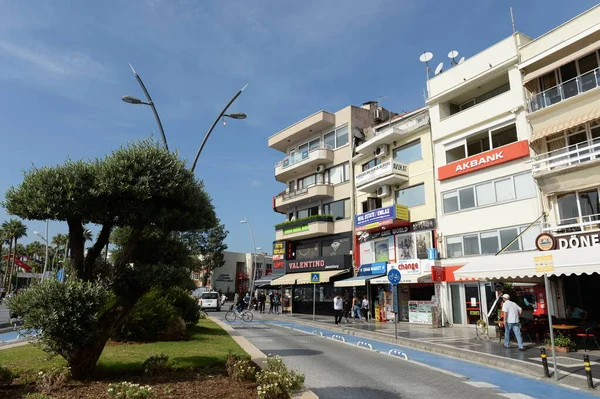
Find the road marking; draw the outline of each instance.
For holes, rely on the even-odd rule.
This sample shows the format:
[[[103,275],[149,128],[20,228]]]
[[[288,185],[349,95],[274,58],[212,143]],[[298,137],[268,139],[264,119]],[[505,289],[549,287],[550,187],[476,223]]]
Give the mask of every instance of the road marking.
[[[475,387],[482,388],[498,388],[498,386],[486,382],[470,381],[463,381],[467,384]]]
[[[499,393],[499,395],[510,399],[536,399],[533,397],[520,393]]]

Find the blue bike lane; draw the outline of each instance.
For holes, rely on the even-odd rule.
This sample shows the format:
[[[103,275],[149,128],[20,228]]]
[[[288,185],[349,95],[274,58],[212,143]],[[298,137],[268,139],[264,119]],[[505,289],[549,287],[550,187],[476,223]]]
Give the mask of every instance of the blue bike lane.
[[[282,321],[266,321],[257,323],[271,324],[294,329],[310,334],[322,335],[327,338],[331,338],[335,335],[338,340],[344,339],[344,342],[356,346],[360,341],[362,346],[371,345],[372,349],[387,354],[393,350],[405,353],[410,360],[461,375],[474,382],[482,382],[496,386],[498,390],[508,393],[519,393],[534,398],[561,398],[580,399],[599,398],[593,394],[582,390],[572,389],[553,383],[522,376],[506,371],[445,356],[403,347],[397,345],[363,337],[359,337],[331,330]]]

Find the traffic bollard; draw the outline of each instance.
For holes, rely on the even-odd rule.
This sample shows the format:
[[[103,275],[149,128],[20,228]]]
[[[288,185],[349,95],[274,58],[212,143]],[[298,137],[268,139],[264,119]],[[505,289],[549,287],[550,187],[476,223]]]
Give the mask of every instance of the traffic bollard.
[[[589,357],[588,355],[584,355],[584,365],[587,378],[588,388],[593,390],[594,386],[593,379],[590,362]]]
[[[544,372],[545,376],[549,378],[550,376],[549,370],[548,367],[547,356],[545,348],[541,348],[541,355]]]

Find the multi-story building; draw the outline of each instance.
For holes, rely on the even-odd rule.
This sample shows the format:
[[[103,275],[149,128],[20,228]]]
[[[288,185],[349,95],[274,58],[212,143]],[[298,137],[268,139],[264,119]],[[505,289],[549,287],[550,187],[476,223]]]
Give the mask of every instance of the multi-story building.
[[[409,321],[409,301],[431,301],[434,292],[428,260],[428,249],[434,247],[434,231],[436,222],[435,189],[433,166],[433,155],[427,108],[421,108],[414,111],[396,116],[365,130],[365,138],[356,146],[354,158],[355,206],[355,225],[354,261],[358,271],[357,277],[336,282],[338,287],[354,287],[359,295],[366,295],[376,307],[376,319],[389,319],[393,310],[393,296],[386,275],[388,263],[399,269],[403,275],[399,291],[400,319]]]
[[[600,219],[599,187],[600,182],[600,6],[596,6],[521,47],[520,52],[520,68],[524,76],[524,87],[527,94],[528,120],[532,128],[531,144],[535,153],[532,159],[533,176],[537,182],[542,193],[544,209],[547,215],[542,227],[547,236],[540,237],[539,249],[549,250],[543,254],[550,258],[552,265],[548,269],[552,284],[557,317],[566,317],[568,305],[576,306],[589,311],[588,319],[596,319],[600,314],[594,290],[600,285]],[[521,262],[525,267],[535,272],[534,260],[528,259]]]
[[[285,216],[285,220],[275,226],[276,240],[274,244],[275,269],[285,269],[285,277],[273,280],[271,284],[283,287],[284,291],[284,309],[296,312],[312,312],[313,288],[310,284],[311,272],[320,272],[320,283],[318,287],[316,309],[318,313],[333,313],[331,302],[334,296],[333,281],[349,276],[352,271],[352,219],[353,215],[352,152],[354,137],[362,134],[360,130],[373,124],[375,118],[382,118],[387,111],[370,102],[362,107],[348,106],[334,113],[321,110],[271,136],[268,141],[268,146],[283,153],[283,159],[275,165],[275,179],[285,185],[285,190],[273,198],[273,209]],[[291,303],[285,298],[294,298]]]
[[[541,223],[535,223],[543,213],[536,185],[532,176],[529,141],[530,134],[521,73],[518,67],[518,47],[527,45],[532,39],[516,33],[429,80],[429,106],[436,172],[437,222],[437,240],[445,272],[442,296],[444,318],[455,324],[475,324],[491,309],[497,297],[493,283],[484,280],[487,276],[481,273],[496,262],[507,262],[506,254],[535,250],[535,239],[541,231]],[[453,274],[459,268],[460,272],[471,271],[471,276],[484,281],[469,282]],[[510,274],[499,276],[507,281],[519,275]]]

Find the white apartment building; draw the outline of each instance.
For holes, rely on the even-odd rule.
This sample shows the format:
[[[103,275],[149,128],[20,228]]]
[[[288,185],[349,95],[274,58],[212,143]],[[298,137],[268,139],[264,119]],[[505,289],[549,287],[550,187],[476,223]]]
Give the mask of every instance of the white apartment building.
[[[363,107],[348,106],[336,112],[319,111],[276,133],[268,139],[268,146],[283,153],[283,159],[275,165],[275,179],[285,185],[285,189],[273,199],[273,209],[285,216],[283,221],[275,226],[276,241],[274,242],[275,268],[285,270],[285,277],[274,279],[270,285],[282,287],[284,291],[283,311],[292,310],[296,313],[312,312],[313,289],[310,283],[311,272],[320,272],[316,310],[320,314],[332,313],[331,301],[334,296],[333,280],[350,276],[352,272],[352,241],[353,191],[352,180],[353,170],[351,161],[354,137],[364,128],[373,124],[376,110],[373,104],[368,104]]]
[[[467,264],[470,269],[484,270],[491,261],[500,261],[511,253],[535,250],[535,239],[541,231],[541,224],[537,223],[525,230],[543,214],[536,185],[532,176],[529,141],[530,135],[521,74],[518,64],[518,47],[526,45],[531,39],[521,34],[516,33],[429,80],[429,96],[427,100],[430,115],[435,167],[437,208],[437,242],[445,272],[442,294],[443,317],[454,324],[475,324],[491,308],[497,297],[492,282],[466,282],[453,274]],[[503,254],[494,256],[506,246]]]

